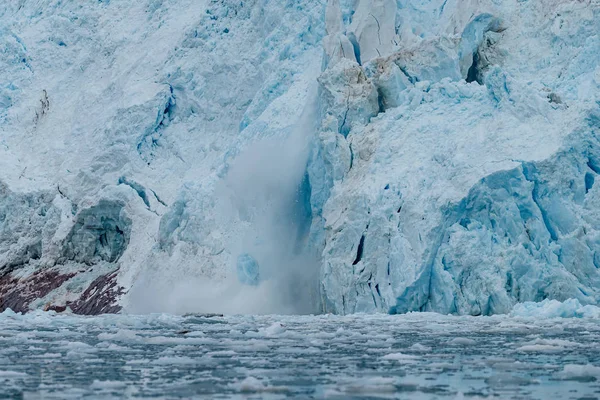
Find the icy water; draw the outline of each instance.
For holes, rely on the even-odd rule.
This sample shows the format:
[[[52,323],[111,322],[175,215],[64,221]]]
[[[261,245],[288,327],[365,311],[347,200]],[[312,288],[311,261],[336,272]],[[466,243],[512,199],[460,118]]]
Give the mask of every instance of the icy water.
[[[468,399],[487,398],[516,399],[594,399],[600,395],[600,322],[595,319],[520,319],[505,317],[453,317],[430,314],[413,314],[401,316],[234,316],[230,317],[172,316],[167,315],[78,317],[38,313],[23,316],[6,313],[0,315],[0,398],[44,398],[254,398],[258,399],[303,398],[375,399],[380,398],[416,399]]]

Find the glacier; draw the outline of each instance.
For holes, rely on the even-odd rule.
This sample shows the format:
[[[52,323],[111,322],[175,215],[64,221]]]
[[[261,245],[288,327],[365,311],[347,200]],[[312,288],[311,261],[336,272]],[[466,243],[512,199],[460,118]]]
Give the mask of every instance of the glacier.
[[[599,0],[327,0],[278,1],[107,0],[85,3],[21,0],[0,4],[0,308],[20,312],[41,309],[89,314],[113,312],[338,313],[403,313],[418,311],[472,315],[506,314],[522,302],[575,301],[579,308],[600,304],[600,193],[595,181],[600,171],[600,6]]]

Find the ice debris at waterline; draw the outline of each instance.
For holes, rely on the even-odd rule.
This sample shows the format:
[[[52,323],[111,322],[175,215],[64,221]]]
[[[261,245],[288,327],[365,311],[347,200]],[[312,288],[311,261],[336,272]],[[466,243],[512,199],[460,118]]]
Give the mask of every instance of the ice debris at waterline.
[[[341,399],[480,399],[484,398],[569,399],[597,398],[600,385],[600,326],[597,319],[531,318],[496,316],[489,317],[447,316],[430,313],[412,313],[405,315],[235,316],[221,317],[154,315],[112,315],[82,317],[36,311],[25,315],[0,313],[0,397],[57,399],[80,398],[206,398],[214,396],[225,399],[253,398],[270,399],[296,398]]]
[[[584,306],[600,304],[600,190],[596,182],[600,169],[600,5],[599,1],[390,0],[211,1],[171,0],[73,2],[21,0],[0,3],[0,310],[68,309],[85,315],[112,312],[303,313],[407,312],[418,311],[476,315],[509,313],[517,303],[575,299]],[[255,262],[237,262],[242,254],[250,254]]]
[[[555,300],[547,300],[537,303],[530,302],[517,304],[510,313],[511,316],[520,317],[547,318],[591,318],[600,319],[600,308],[592,305],[581,305],[577,299],[569,299],[563,302],[559,302]]]

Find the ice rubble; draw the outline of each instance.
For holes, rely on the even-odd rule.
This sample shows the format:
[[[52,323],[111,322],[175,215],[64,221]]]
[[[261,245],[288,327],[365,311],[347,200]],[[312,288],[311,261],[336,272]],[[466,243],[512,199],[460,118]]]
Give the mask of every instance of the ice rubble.
[[[547,318],[600,318],[600,307],[592,305],[587,305],[583,306],[577,299],[569,299],[563,302],[546,299],[541,302],[536,303],[532,302],[527,302],[516,304],[510,313],[511,316],[516,317]]]
[[[103,311],[117,304],[130,311],[331,312],[335,313],[432,311],[476,315],[509,312],[517,302],[575,299],[584,305],[600,303],[598,187],[594,183],[599,172],[600,4],[596,1],[386,0],[220,1],[113,1],[83,5],[25,0],[0,6],[0,267],[5,277],[0,283],[2,298],[33,274],[51,270],[63,279],[19,302],[24,308],[76,304],[81,310],[94,311],[86,302],[106,282]]]

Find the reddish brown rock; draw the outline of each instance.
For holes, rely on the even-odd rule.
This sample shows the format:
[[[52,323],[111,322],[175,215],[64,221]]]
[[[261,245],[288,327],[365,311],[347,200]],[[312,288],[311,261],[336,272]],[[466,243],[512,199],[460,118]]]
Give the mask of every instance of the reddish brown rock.
[[[15,278],[10,274],[6,274],[0,277],[0,313],[9,308],[16,312],[20,312],[24,313],[28,311],[30,303],[45,296],[52,291],[58,288],[69,279],[76,275],[75,273],[63,274],[56,270],[40,270],[28,277],[21,279]]]
[[[76,273],[61,274],[57,269],[41,270],[26,278],[19,279],[7,274],[0,276],[0,313],[9,308],[16,312],[25,313],[29,311],[30,304],[36,300],[44,297],[76,275]],[[118,297],[124,293],[124,288],[117,285],[117,271],[96,278],[76,301],[61,305],[49,303],[42,310],[47,311],[65,312],[68,306],[75,314],[88,315],[95,315],[107,313],[118,313],[122,307],[117,304]]]
[[[118,297],[124,294],[124,288],[117,285],[116,279],[118,270],[106,275],[101,276],[94,280],[77,301],[67,304],[75,314],[88,315],[94,315],[110,313],[118,313],[122,307],[117,304]]]

